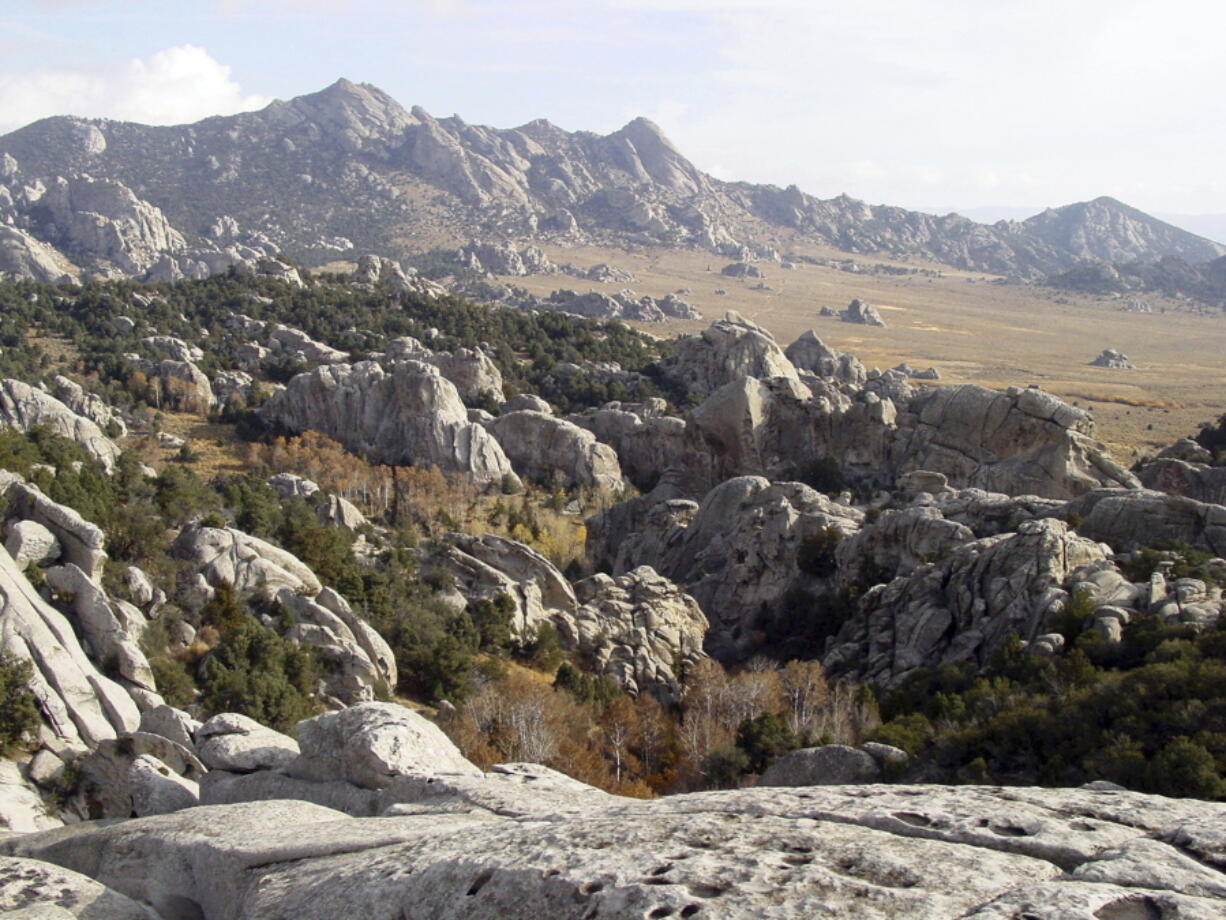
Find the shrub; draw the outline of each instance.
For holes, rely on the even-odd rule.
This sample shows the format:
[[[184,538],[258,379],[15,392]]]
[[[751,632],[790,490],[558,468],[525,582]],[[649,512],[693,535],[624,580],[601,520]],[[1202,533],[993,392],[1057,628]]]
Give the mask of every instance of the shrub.
[[[239,712],[281,732],[290,731],[296,723],[315,714],[317,708],[312,696],[315,679],[314,663],[308,650],[283,639],[251,618],[247,618],[213,650],[205,662],[200,680],[202,692],[201,701],[208,713]]]
[[[37,701],[27,685],[33,672],[31,664],[6,651],[0,651],[0,754],[7,754],[22,744],[38,729],[41,719]]]
[[[844,490],[847,484],[838,461],[828,455],[812,460],[797,472],[797,479],[820,492],[828,494],[836,494]]]
[[[760,774],[782,755],[797,748],[799,744],[785,717],[773,712],[766,712],[756,717],[742,721],[738,727],[736,738],[737,747],[745,753],[749,771]]]
[[[836,550],[842,538],[841,530],[833,526],[827,526],[802,539],[797,554],[797,567],[803,573],[821,578],[831,577],[837,571]]]

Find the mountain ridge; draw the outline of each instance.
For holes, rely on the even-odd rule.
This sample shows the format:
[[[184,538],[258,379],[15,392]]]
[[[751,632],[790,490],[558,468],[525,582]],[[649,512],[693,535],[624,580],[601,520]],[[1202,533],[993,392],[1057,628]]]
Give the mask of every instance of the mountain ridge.
[[[736,259],[767,254],[771,237],[789,233],[849,252],[932,259],[958,268],[1035,280],[1066,271],[1088,257],[1116,263],[1176,256],[1198,264],[1226,254],[1225,248],[1110,199],[1099,198],[1046,211],[1025,220],[985,225],[955,214],[938,216],[885,205],[873,206],[845,195],[822,200],[797,188],[717,180],[692,164],[656,124],[640,116],[610,134],[565,130],[541,118],[509,130],[469,124],[458,116],[437,119],[419,106],[407,108],[379,88],[342,79],[316,92],[272,103],[260,110],[172,127],[55,115],[0,137],[5,193],[0,196],[0,221],[61,252],[82,267],[137,275],[169,257],[167,271],[198,275],[237,245],[268,256],[280,250],[308,264],[323,264],[344,253],[370,251],[394,255],[475,236],[578,242],[702,247]],[[61,220],[50,230],[37,187],[83,179],[121,185],[183,237],[183,245],[121,267],[83,234],[64,236]]]

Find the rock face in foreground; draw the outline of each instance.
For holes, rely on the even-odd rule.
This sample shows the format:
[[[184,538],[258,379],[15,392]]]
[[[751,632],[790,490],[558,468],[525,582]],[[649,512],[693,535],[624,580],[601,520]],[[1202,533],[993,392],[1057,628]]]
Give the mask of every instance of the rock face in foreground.
[[[479,483],[498,482],[508,475],[514,478],[510,463],[496,440],[481,426],[468,421],[467,412],[454,385],[439,374],[438,368],[415,361],[402,362],[389,374],[374,362],[326,365],[293,378],[285,389],[270,399],[260,411],[266,419],[299,433],[313,428],[333,438],[351,450],[366,455],[373,463],[435,465],[445,472],[470,474]]]
[[[204,807],[108,825],[87,824],[2,841],[0,851],[60,864],[172,917],[243,918],[452,918],[509,920],[623,918],[908,918],[912,920],[1090,920],[1094,918],[1220,918],[1226,906],[1222,829],[1226,805],[1099,790],[933,786],[830,786],[704,793],[646,801],[610,798],[569,799],[573,807],[549,809],[546,795],[535,812],[456,810],[454,798],[420,799],[407,814],[357,819],[318,805],[282,800]]]

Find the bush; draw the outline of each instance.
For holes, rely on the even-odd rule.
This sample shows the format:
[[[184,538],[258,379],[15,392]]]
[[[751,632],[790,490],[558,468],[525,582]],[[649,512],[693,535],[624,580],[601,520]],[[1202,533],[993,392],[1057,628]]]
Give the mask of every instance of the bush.
[[[839,529],[833,526],[825,526],[802,540],[797,553],[797,567],[803,573],[820,578],[826,578],[834,575],[837,570],[836,551],[843,535]]]
[[[28,685],[32,672],[31,664],[6,651],[0,651],[0,754],[7,755],[20,746],[39,729],[41,718],[37,702]]]
[[[828,455],[811,461],[797,472],[797,480],[821,492],[828,494],[836,494],[841,492],[846,488],[847,484],[838,461]]]
[[[755,718],[745,720],[740,723],[736,737],[737,747],[745,753],[749,771],[760,774],[778,758],[799,746],[798,740],[783,716],[772,712],[766,712]]]
[[[201,701],[208,713],[238,712],[279,731],[288,732],[300,721],[315,714],[317,707],[312,695],[315,681],[315,668],[310,652],[284,639],[248,617],[214,649],[205,662],[200,680],[202,693]]]

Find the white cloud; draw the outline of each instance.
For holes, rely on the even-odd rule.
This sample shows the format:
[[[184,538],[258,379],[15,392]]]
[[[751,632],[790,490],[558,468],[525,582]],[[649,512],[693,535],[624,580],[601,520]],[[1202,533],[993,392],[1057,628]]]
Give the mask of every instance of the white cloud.
[[[8,131],[43,117],[66,114],[136,121],[149,124],[175,124],[191,122],[208,116],[257,109],[271,101],[266,97],[245,93],[233,78],[229,67],[212,58],[204,48],[181,44],[122,64],[94,70],[45,69],[20,73],[0,73],[0,131]]]

